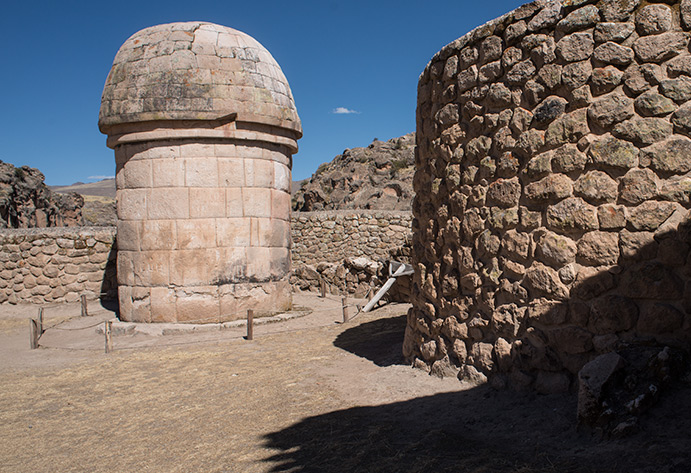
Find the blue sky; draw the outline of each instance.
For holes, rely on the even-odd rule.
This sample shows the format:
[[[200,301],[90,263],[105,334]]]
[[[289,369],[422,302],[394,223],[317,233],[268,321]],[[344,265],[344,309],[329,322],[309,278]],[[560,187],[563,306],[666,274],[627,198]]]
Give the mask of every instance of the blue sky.
[[[40,0],[31,2],[11,2],[4,5],[0,25],[4,40],[0,53],[0,161],[40,168],[50,185],[86,182],[114,174],[114,158],[97,126],[102,88],[118,47],[133,33],[148,26],[177,21],[208,21],[241,30],[259,40],[275,57],[289,81],[303,125],[304,137],[299,141],[300,151],[294,156],[293,179],[308,178],[321,163],[329,161],[346,148],[368,145],[375,137],[383,141],[414,130],[417,78],[433,54],[446,44],[487,21],[522,5],[521,1],[504,0],[479,2],[463,0],[391,1],[217,1],[193,0],[89,2]]]

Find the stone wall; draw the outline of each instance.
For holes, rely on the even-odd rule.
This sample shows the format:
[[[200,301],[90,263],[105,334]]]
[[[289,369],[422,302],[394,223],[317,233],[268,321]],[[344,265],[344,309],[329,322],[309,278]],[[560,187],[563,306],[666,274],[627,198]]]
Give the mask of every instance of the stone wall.
[[[293,275],[290,283],[303,290],[319,290],[322,278],[327,284],[327,290],[332,294],[348,293],[362,298],[373,288],[381,286],[389,275],[387,261],[392,259],[401,262],[408,262],[410,250],[412,212],[397,211],[343,210],[293,213],[291,230],[292,236],[292,253]],[[397,299],[405,299],[408,281],[401,278],[392,294]]]
[[[0,303],[32,302],[37,303],[71,301],[77,301],[82,293],[90,299],[99,298],[102,293],[106,299],[116,297],[115,272],[115,253],[112,249],[115,237],[115,227],[72,227],[68,228],[6,229],[0,230]]]
[[[390,258],[407,263],[410,251],[406,244],[410,241],[411,213],[402,211],[375,211],[358,210],[300,213],[292,213],[292,257],[293,275],[290,282],[296,287],[307,290],[318,290],[322,276],[328,283],[330,292],[339,293],[346,289],[349,293],[361,295],[371,287],[381,284],[381,279],[388,277],[388,268],[382,263]],[[115,262],[116,250],[111,251],[116,233],[115,227],[72,227],[11,230],[7,229],[0,230],[0,302],[8,303],[27,302],[41,303],[77,300],[82,293],[91,298],[98,298],[101,293],[110,298],[116,297]],[[405,281],[397,286],[405,286]]]
[[[670,344],[687,349],[691,334],[691,273],[689,217],[691,182],[691,57],[688,46],[691,23],[691,1],[643,2],[636,0],[565,0],[532,2],[461,37],[435,55],[420,77],[418,93],[413,255],[414,262],[413,309],[409,312],[404,351],[411,361],[436,373],[484,381],[488,376],[497,386],[533,387],[544,393],[572,388],[576,372],[599,354],[634,344]]]

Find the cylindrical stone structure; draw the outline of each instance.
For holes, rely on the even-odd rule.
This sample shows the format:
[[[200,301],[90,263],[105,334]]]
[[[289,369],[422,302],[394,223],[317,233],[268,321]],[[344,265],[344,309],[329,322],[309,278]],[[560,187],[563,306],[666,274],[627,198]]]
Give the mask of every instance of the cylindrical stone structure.
[[[292,154],[297,152],[297,141],[302,135],[301,125],[286,77],[270,53],[252,37],[231,28],[198,21],[153,26],[133,34],[118,51],[103,91],[99,121],[100,131],[108,135],[107,145],[115,150],[117,195],[117,266],[120,318],[127,321],[200,323],[225,321],[243,318],[248,308],[260,315],[290,309],[290,195]]]

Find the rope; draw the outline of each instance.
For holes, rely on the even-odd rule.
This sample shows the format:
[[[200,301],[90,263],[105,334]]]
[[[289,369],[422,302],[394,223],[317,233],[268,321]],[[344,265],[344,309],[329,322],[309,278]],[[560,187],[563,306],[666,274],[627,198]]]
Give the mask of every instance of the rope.
[[[88,326],[75,328],[62,328],[52,327],[56,330],[63,331],[76,331],[83,330],[95,327],[104,323],[106,321],[101,321],[94,324]]]

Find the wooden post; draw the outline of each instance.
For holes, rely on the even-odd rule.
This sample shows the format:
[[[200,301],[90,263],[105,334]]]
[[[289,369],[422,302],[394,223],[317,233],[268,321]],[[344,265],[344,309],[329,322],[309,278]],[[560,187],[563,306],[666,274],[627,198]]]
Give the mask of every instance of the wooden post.
[[[108,320],[104,323],[105,346],[105,353],[107,354],[113,351],[112,339],[112,321]]]
[[[38,317],[37,321],[38,325],[38,333],[39,337],[44,333],[43,324],[43,308],[39,308],[38,311]]]
[[[324,279],[322,278],[320,278],[320,290],[321,292],[320,296],[321,298],[325,298],[326,294],[326,283]]]
[[[253,310],[249,309],[247,312],[247,334],[246,339],[249,340],[253,340]]]
[[[81,295],[81,316],[84,317],[88,316],[88,311],[86,295]]]
[[[343,319],[343,323],[344,323],[348,322],[349,318],[347,303],[347,296],[342,298],[342,305]]]
[[[38,347],[38,341],[39,337],[38,330],[38,324],[37,320],[32,318],[31,320],[30,318],[30,348],[33,349],[37,349]]]

